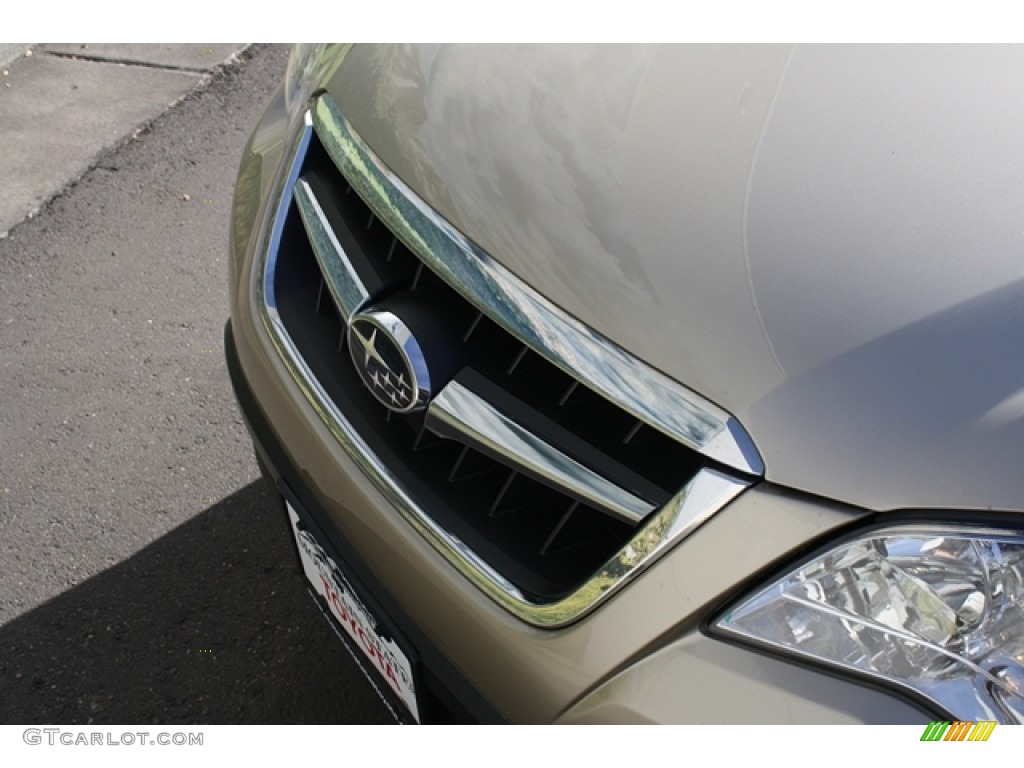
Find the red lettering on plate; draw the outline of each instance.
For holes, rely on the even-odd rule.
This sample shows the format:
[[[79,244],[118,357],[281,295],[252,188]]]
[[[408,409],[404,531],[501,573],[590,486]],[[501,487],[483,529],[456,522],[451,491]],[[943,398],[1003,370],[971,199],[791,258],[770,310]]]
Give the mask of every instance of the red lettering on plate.
[[[393,686],[395,690],[399,692],[401,691],[399,683],[395,676],[393,668],[390,661],[385,661],[386,668],[384,671],[387,678],[391,681]]]
[[[322,573],[319,573],[324,590],[325,597],[331,604],[335,603],[335,597],[334,592],[330,585]]]
[[[319,573],[324,589],[326,598],[330,605],[337,611],[343,622],[347,616],[347,612],[336,590],[331,585],[322,573]]]
[[[385,677],[401,697],[402,687],[396,676],[394,667],[384,649],[380,647],[376,639],[369,636],[359,622],[355,610],[351,611],[347,610],[344,600],[328,579],[322,571],[319,574],[326,599],[349,634],[360,643],[369,659]]]

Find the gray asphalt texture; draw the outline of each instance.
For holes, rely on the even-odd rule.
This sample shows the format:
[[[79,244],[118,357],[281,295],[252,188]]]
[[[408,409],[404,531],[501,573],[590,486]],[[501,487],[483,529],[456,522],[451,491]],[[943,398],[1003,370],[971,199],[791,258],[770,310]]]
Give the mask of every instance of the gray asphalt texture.
[[[0,162],[0,238],[17,223],[35,214],[39,207],[94,165],[96,158],[199,86],[216,65],[228,61],[245,47],[243,43],[209,44],[46,44],[36,45],[0,69],[0,136],[3,140]]]
[[[100,157],[93,170],[0,241],[0,723],[387,723],[392,721],[305,591],[283,513],[258,476],[247,434],[234,401],[224,363],[222,335],[227,314],[226,255],[230,200],[241,147],[286,64],[286,46],[256,46],[121,147]]]

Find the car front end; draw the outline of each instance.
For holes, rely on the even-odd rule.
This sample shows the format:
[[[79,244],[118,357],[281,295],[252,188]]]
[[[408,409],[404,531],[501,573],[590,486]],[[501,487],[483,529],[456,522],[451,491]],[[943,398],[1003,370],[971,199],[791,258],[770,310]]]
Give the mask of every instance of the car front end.
[[[1022,479],[1010,452],[1024,423],[1017,397],[1024,372],[998,342],[1015,338],[1022,276],[1005,210],[1024,183],[1000,164],[980,186],[978,162],[1010,140],[1004,127],[933,121],[968,92],[982,105],[1008,102],[974,88],[993,67],[1015,64],[1017,51],[957,52],[963,82],[930,93],[929,52],[923,50],[612,46],[298,46],[286,78],[243,151],[231,226],[231,320],[225,332],[229,371],[264,473],[278,491],[312,595],[399,720],[423,722],[925,722],[934,717],[1015,722],[1021,713]],[[930,160],[965,135],[971,142],[936,184]],[[992,253],[964,268],[965,244],[981,228]],[[946,218],[971,189],[974,217]],[[940,125],[924,140],[912,128]]]

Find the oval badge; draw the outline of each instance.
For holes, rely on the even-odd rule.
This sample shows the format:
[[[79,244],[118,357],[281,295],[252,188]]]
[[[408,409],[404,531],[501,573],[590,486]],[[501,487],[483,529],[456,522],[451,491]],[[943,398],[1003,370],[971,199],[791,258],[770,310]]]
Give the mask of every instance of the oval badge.
[[[428,369],[419,344],[410,330],[400,318],[390,311],[367,309],[356,314],[349,325],[348,344],[352,360],[359,375],[375,398],[391,410],[398,413],[409,413],[422,409],[429,401],[431,395]]]

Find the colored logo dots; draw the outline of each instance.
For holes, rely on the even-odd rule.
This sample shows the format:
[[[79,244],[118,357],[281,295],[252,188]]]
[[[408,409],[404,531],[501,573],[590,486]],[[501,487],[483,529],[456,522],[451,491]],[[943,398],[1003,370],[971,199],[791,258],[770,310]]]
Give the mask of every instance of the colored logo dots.
[[[996,721],[958,721],[954,722],[946,721],[932,721],[928,725],[921,737],[920,741],[987,741],[996,725]]]

